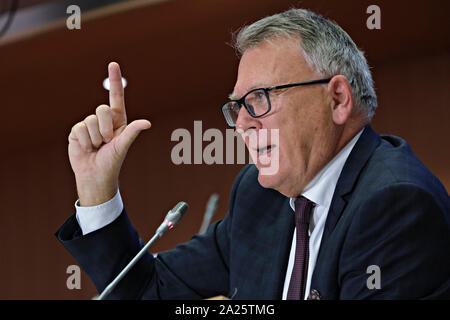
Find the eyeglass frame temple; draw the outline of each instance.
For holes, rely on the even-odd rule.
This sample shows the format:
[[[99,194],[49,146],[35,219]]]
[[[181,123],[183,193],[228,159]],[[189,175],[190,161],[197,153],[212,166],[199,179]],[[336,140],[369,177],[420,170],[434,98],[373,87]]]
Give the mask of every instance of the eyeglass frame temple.
[[[323,79],[315,80],[304,82],[295,83],[283,85],[270,87],[268,88],[261,88],[259,89],[264,89],[268,91],[276,90],[281,89],[293,87],[298,86],[316,84],[327,83],[331,81],[332,78],[326,78],[328,79]]]

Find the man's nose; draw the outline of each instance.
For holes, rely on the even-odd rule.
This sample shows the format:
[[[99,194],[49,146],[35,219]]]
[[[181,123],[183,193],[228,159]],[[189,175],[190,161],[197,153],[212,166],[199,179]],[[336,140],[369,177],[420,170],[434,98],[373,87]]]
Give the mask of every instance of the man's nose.
[[[253,128],[254,129],[259,129],[262,127],[261,123],[258,118],[253,118],[248,112],[244,106],[242,106],[239,111],[238,116],[236,122],[236,129],[240,131],[242,130],[244,133],[249,129]]]

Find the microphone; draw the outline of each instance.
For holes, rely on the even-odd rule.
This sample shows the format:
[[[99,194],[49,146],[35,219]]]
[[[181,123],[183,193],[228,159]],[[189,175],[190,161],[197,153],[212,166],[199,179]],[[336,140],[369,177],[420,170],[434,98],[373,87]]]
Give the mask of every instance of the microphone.
[[[158,228],[156,232],[161,238],[168,230],[172,229],[181,219],[187,212],[189,208],[188,204],[185,202],[179,202],[173,209],[168,212],[163,222]]]
[[[207,229],[210,224],[211,220],[215,213],[218,207],[219,195],[215,193],[210,196],[210,197],[207,204],[201,227],[200,226],[199,234],[201,234],[205,233]]]
[[[102,300],[116,287],[119,282],[129,271],[146,252],[148,249],[157,239],[162,237],[166,232],[174,227],[188,211],[189,207],[186,202],[179,202],[173,209],[168,212],[162,224],[158,228],[155,233],[155,234],[148,242],[109,285],[107,286],[99,296],[93,298],[93,300]]]

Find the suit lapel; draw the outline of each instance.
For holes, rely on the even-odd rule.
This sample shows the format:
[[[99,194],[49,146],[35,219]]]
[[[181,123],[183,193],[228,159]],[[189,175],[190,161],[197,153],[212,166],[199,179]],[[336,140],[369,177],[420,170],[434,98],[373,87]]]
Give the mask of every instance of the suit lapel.
[[[254,254],[247,254],[245,260],[240,261],[241,265],[245,266],[245,273],[239,281],[241,290],[238,289],[237,300],[240,294],[246,296],[248,293],[254,299],[281,299],[283,287],[295,223],[293,212],[289,205],[289,198],[286,197],[276,192],[276,196],[268,195],[259,201],[260,206],[253,208],[254,211],[259,210],[258,218],[254,225],[255,232],[252,232],[252,238],[245,242]]]
[[[327,240],[334,229],[347,203],[347,199],[353,190],[354,186],[361,171],[377,146],[378,146],[381,141],[380,137],[374,132],[370,125],[367,125],[351,152],[343,168],[337,183],[328,214],[321,242],[321,248],[325,245]]]

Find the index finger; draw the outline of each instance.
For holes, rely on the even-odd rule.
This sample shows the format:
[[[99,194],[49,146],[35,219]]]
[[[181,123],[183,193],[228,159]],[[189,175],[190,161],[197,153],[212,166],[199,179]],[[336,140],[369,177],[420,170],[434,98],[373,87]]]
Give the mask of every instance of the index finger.
[[[110,106],[114,114],[119,116],[120,120],[126,122],[126,114],[124,96],[124,90],[122,82],[122,78],[119,64],[115,62],[111,62],[108,66],[108,74],[109,78],[110,86],[109,94]]]

